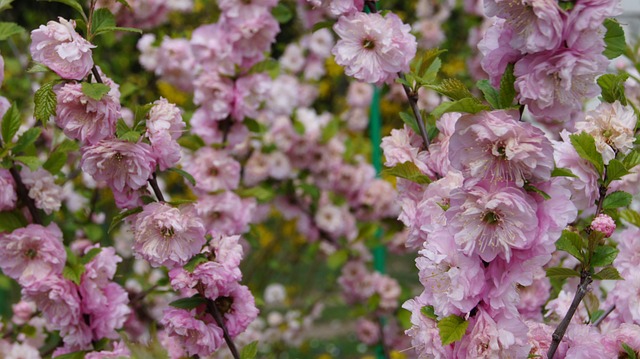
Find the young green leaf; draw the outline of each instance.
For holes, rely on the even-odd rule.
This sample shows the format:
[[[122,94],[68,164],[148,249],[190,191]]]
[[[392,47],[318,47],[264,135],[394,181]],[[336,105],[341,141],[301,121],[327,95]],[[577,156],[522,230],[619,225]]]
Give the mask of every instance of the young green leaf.
[[[507,67],[501,79],[500,86],[500,91],[499,95],[500,101],[500,108],[508,108],[512,106],[516,94],[514,86],[515,81],[514,70],[514,64],[510,63]]]
[[[41,167],[42,163],[37,157],[33,156],[16,156],[14,159],[26,165],[31,171],[35,171],[39,168]]]
[[[38,127],[33,127],[24,132],[18,139],[16,143],[15,147],[12,148],[12,153],[16,154],[21,152],[31,145],[37,140],[41,133],[42,129]]]
[[[267,184],[263,184],[258,186],[239,190],[237,194],[244,198],[250,197],[254,197],[260,203],[264,203],[269,201],[273,199],[276,195],[275,189]]]
[[[11,232],[16,229],[23,227],[27,225],[27,221],[19,210],[15,210],[13,211],[4,211],[0,212],[0,233],[5,232]]]
[[[349,256],[347,250],[343,249],[336,251],[330,255],[327,259],[327,266],[328,268],[333,270],[339,268],[347,262]]]
[[[273,8],[271,12],[273,16],[278,22],[278,23],[283,24],[289,22],[293,17],[293,13],[287,6],[282,3],[279,4]]]
[[[166,171],[174,172],[182,176],[187,180],[188,180],[191,185],[195,187],[196,185],[196,181],[194,177],[192,175],[185,171],[181,169],[175,168],[170,168]]]
[[[26,30],[22,27],[15,23],[11,22],[0,22],[0,41],[1,41],[5,40],[14,35],[19,34],[26,33]]]
[[[594,279],[601,280],[621,280],[623,279],[620,275],[617,269],[613,267],[606,267],[597,273],[592,276]]]
[[[559,250],[564,251],[568,253],[577,259],[581,262],[585,261],[584,260],[583,247],[584,249],[583,241],[582,237],[578,234],[567,230],[563,230],[562,234],[556,243],[556,248]]]
[[[199,264],[205,263],[209,261],[209,260],[205,254],[201,253],[200,253],[191,258],[187,264],[185,264],[183,268],[189,272],[192,273]]]
[[[605,245],[606,246],[600,246],[596,247],[592,256],[591,261],[591,265],[594,267],[603,267],[612,264],[614,260],[619,252],[619,250],[613,247]]]
[[[489,82],[489,81],[485,79],[483,80],[476,81],[476,85],[482,92],[486,101],[490,104],[492,108],[496,109],[500,109],[501,107],[499,93]]]
[[[621,55],[625,52],[626,48],[626,42],[625,35],[624,31],[621,26],[616,20],[611,18],[606,18],[604,24],[606,31],[604,38],[606,46],[603,55],[610,59],[613,59]]]
[[[444,113],[453,112],[457,112],[470,113],[474,114],[479,112],[484,111],[490,110],[490,107],[482,103],[478,100],[474,98],[465,98],[457,101],[447,102],[443,102],[430,113],[436,118],[440,118]]]
[[[142,212],[142,207],[138,207],[130,209],[129,209],[118,214],[113,217],[111,224],[108,230],[108,233],[112,233],[110,232],[122,221],[127,217],[134,214]]]
[[[34,116],[36,120],[44,124],[46,124],[50,118],[50,117],[55,115],[56,111],[57,101],[57,96],[53,90],[53,86],[59,82],[56,80],[45,83],[35,92],[34,97]]]
[[[397,165],[391,168],[387,168],[382,171],[382,174],[389,175],[406,179],[414,182],[420,184],[428,184],[432,182],[430,178],[426,175],[422,173],[414,163],[408,161]]]
[[[190,310],[207,303],[207,299],[203,297],[198,294],[194,295],[194,296],[186,298],[181,298],[168,304],[176,308]]]
[[[18,109],[16,104],[14,103],[6,112],[2,119],[1,130],[2,138],[5,145],[12,142],[14,136],[20,128],[21,120],[20,113]]]
[[[621,344],[622,348],[627,355],[627,358],[630,359],[638,359],[637,356],[636,351],[628,345],[625,343],[623,343]]]
[[[463,82],[457,79],[453,78],[449,78],[443,80],[440,84],[434,85],[425,86],[443,95],[449,97],[452,101],[461,100],[467,98],[473,98],[473,96]]]
[[[258,349],[258,341],[254,341],[244,346],[240,354],[240,359],[253,359],[256,357]]]
[[[570,177],[577,178],[577,177],[571,170],[564,168],[555,167],[552,171],[551,174],[552,177]]]
[[[550,278],[561,278],[576,277],[580,277],[580,273],[572,269],[561,267],[553,267],[546,269],[546,276]]]
[[[435,315],[435,310],[433,306],[429,305],[425,306],[424,305],[421,309],[421,314],[422,314],[428,318],[429,318],[436,321],[438,320],[436,313]]]
[[[441,340],[442,345],[448,345],[457,341],[461,340],[464,335],[469,324],[469,322],[460,317],[456,315],[451,315],[441,319],[437,325],[439,329],[439,333]]]
[[[43,165],[43,168],[50,172],[50,173],[54,175],[60,172],[60,171],[67,161],[67,152],[60,152],[54,151],[49,157]]]
[[[617,180],[626,175],[630,173],[627,169],[623,163],[616,159],[612,159],[609,163],[607,169],[606,185],[610,184],[612,181]]]
[[[400,112],[399,115],[403,122],[409,126],[414,132],[415,133],[420,133],[418,125],[414,116],[413,115],[406,112]]]
[[[602,155],[597,151],[594,138],[589,134],[585,132],[580,132],[582,133],[570,135],[570,141],[580,157],[590,162],[595,168],[599,174],[603,174],[604,166]]]
[[[102,250],[102,248],[93,248],[90,250],[80,258],[80,262],[83,266],[87,264],[97,256]]]
[[[106,8],[97,8],[93,13],[92,21],[91,26],[91,33],[95,35],[102,31],[106,28],[115,27],[116,23],[114,15]]]
[[[102,83],[93,83],[83,82],[81,86],[82,86],[82,93],[94,100],[99,101],[109,92],[111,88],[107,85]]]
[[[613,103],[617,100],[623,105],[627,106],[627,99],[626,99],[624,83],[628,79],[629,75],[626,73],[622,73],[618,74],[605,74],[601,76],[597,79],[597,82],[600,87],[603,100],[609,103]]]
[[[627,154],[622,161],[623,164],[627,170],[631,170],[634,167],[640,164],[640,152],[637,150],[633,150]]]
[[[621,211],[620,212],[620,217],[625,221],[637,227],[640,227],[640,213],[636,212],[635,210],[629,209],[625,209]]]
[[[606,196],[603,202],[602,209],[612,209],[621,207],[625,207],[631,204],[632,198],[631,194],[621,191],[615,191]]]

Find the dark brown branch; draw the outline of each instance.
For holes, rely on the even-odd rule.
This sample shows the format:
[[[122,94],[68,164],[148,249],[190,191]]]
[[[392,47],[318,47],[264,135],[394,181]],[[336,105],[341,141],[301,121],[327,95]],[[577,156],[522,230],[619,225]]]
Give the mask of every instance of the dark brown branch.
[[[404,90],[413,113],[419,129],[424,145],[424,150],[428,150],[430,143],[425,125],[420,111],[417,104],[418,98],[417,93],[412,90],[408,85],[402,84]],[[403,73],[398,73],[399,79],[405,80],[405,77]]]
[[[39,224],[43,223],[38,210],[35,205],[34,200],[28,195],[28,190],[24,184],[18,171],[14,164],[9,170],[16,184],[17,194],[20,199],[27,207],[34,223]]]
[[[595,321],[594,321],[592,325],[596,327],[598,327],[604,319],[614,311],[616,307],[615,303],[614,305],[607,309],[607,311],[602,315]]]
[[[98,70],[96,66],[94,65],[91,70],[92,73],[95,78],[97,83],[104,83]]]
[[[228,347],[232,354],[235,359],[240,359],[240,356],[235,344],[229,334],[225,324],[221,313],[214,301],[207,299],[207,308],[208,312],[212,315],[218,326],[222,327],[224,339]]]
[[[547,359],[553,359],[556,351],[580,303],[589,290],[589,286],[593,281],[590,274],[587,271],[583,270],[581,276],[580,284],[578,285],[576,293],[570,306],[565,316],[552,335],[552,341],[547,354]]]
[[[150,184],[153,190],[155,195],[160,202],[165,202],[164,196],[163,195],[158,185],[157,180],[157,176],[155,172],[154,172],[152,177],[148,181]]]

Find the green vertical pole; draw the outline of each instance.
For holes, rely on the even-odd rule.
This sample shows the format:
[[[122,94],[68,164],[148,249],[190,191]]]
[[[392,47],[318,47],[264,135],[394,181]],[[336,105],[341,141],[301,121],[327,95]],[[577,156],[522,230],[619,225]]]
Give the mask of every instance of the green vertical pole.
[[[373,95],[370,110],[369,132],[372,150],[372,156],[371,160],[377,176],[378,178],[382,169],[382,153],[380,145],[381,143],[381,122],[380,95],[381,89],[374,86]],[[378,228],[375,235],[376,239],[376,246],[373,250],[374,264],[374,269],[379,272],[384,273],[386,269],[385,267],[386,251],[384,246],[380,242],[382,235],[382,229]]]

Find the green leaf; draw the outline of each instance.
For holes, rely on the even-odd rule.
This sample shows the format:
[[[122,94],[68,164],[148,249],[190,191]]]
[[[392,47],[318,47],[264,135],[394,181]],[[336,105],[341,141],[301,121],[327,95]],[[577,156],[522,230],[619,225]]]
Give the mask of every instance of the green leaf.
[[[243,123],[249,130],[250,131],[255,133],[262,134],[266,132],[267,130],[267,126],[266,126],[260,122],[250,118],[244,118]]]
[[[108,85],[101,83],[94,83],[82,82],[82,93],[94,100],[99,101],[110,91],[110,87]]]
[[[172,206],[176,206],[176,207],[181,205],[188,204],[196,203],[196,201],[195,200],[187,199],[175,199],[173,200],[165,202],[169,204]]]
[[[427,84],[435,82],[438,73],[441,67],[442,63],[439,55],[447,51],[445,50],[441,50],[437,48],[425,50],[422,55],[418,57],[420,61],[418,61],[414,71],[419,78],[422,84]]]
[[[13,211],[4,211],[0,212],[0,232],[11,232],[16,229],[26,226],[27,222],[22,213],[17,210]]]
[[[606,267],[597,273],[592,276],[594,279],[601,280],[621,280],[623,279],[620,275],[617,269],[613,267]]]
[[[327,267],[333,270],[337,269],[344,265],[347,261],[349,256],[347,250],[343,249],[336,251],[330,255],[327,259]]]
[[[478,87],[482,92],[486,101],[490,104],[492,108],[497,109],[501,108],[499,93],[490,83],[488,80],[484,79],[485,80],[480,80],[476,82],[476,87]]]
[[[55,151],[64,152],[71,152],[79,150],[79,146],[77,142],[75,141],[66,139],[55,148]]]
[[[436,85],[427,85],[427,87],[455,101],[460,100],[467,98],[473,98],[473,96],[463,82],[457,79],[453,78],[449,78],[443,80],[440,84]]]
[[[619,250],[610,246],[606,245],[604,246],[600,246],[596,247],[592,256],[591,261],[591,265],[594,267],[603,267],[612,264],[614,260],[619,252]]]
[[[339,118],[335,117],[324,127],[322,131],[322,135],[321,139],[322,143],[326,143],[331,139],[339,132],[341,120]]]
[[[41,122],[41,123],[45,124],[49,121],[50,117],[56,115],[57,97],[53,90],[53,86],[59,82],[56,80],[45,83],[35,92],[34,99],[34,116],[36,120]]]
[[[288,22],[293,18],[293,14],[291,10],[286,6],[281,3],[279,4],[273,8],[271,12],[273,16],[278,22],[279,23],[283,24]]]
[[[514,98],[516,94],[514,86],[515,81],[514,70],[514,64],[510,63],[507,67],[501,79],[500,86],[500,96],[499,94],[500,102],[500,108],[507,108],[512,107]]]
[[[606,179],[606,183],[607,185],[613,181],[617,180],[626,175],[630,173],[627,169],[623,163],[616,159],[612,159],[609,163],[607,168]]]
[[[437,325],[439,329],[439,333],[441,340],[442,345],[448,345],[457,341],[461,340],[464,335],[469,324],[469,322],[460,317],[456,315],[451,315],[441,319]]]
[[[255,198],[258,202],[263,203],[268,202],[273,199],[276,195],[275,190],[266,184],[262,184],[262,185],[255,187],[243,189],[237,191],[238,195],[245,198],[250,197]]]
[[[129,209],[118,214],[113,217],[111,224],[108,230],[108,233],[112,233],[110,232],[121,222],[128,216],[142,212],[142,207],[137,207],[135,208]]]
[[[8,38],[14,35],[19,34],[25,33],[26,31],[24,28],[15,23],[11,22],[0,22],[0,41],[6,40]]]
[[[590,162],[595,168],[600,175],[603,173],[604,167],[602,156],[597,150],[595,145],[595,141],[593,137],[589,134],[585,132],[581,132],[583,133],[570,135],[570,140],[573,146],[576,150],[580,157]]]
[[[95,33],[93,35],[97,35],[110,32],[129,32],[141,34],[144,32],[141,30],[136,28],[126,27],[109,26],[105,26]]]
[[[312,30],[312,32],[315,32],[321,29],[326,28],[331,28],[336,21],[334,20],[325,20],[327,21],[322,21],[317,23],[313,25]]]
[[[592,312],[589,318],[589,322],[592,323],[593,323],[599,319],[604,313],[604,311],[599,309]]]
[[[106,8],[97,8],[93,13],[91,27],[91,33],[96,35],[102,30],[104,33],[104,28],[112,28],[116,26],[115,16]]]
[[[85,271],[87,269],[83,266],[85,265],[75,264],[71,265],[67,264],[63,269],[63,277],[73,282],[78,285],[80,285],[82,275]]]
[[[0,12],[7,10],[12,8],[11,3],[15,0],[0,0]]]
[[[435,314],[435,310],[433,306],[429,305],[425,306],[424,305],[421,309],[421,313],[428,318],[437,321],[437,315]]]
[[[207,299],[203,297],[198,294],[194,295],[194,296],[186,298],[182,298],[169,303],[170,306],[181,309],[190,310],[207,303]]]
[[[626,155],[622,161],[622,162],[626,169],[630,170],[634,167],[640,164],[640,152],[637,150],[632,150],[631,152]]]
[[[526,183],[523,187],[526,191],[536,193],[543,197],[543,199],[547,200],[551,199],[551,196],[545,192],[532,185],[528,183]]]
[[[80,13],[86,21],[87,17],[82,7],[82,6],[78,0],[37,0],[39,1],[56,2],[65,4],[71,7]]]
[[[74,352],[61,355],[54,357],[57,359],[84,359],[88,351],[76,351]]]
[[[625,343],[621,343],[622,348],[625,352],[627,354],[627,358],[630,359],[638,359],[635,350]]]
[[[18,139],[16,143],[16,146],[12,148],[12,153],[16,154],[21,152],[31,145],[37,140],[41,133],[42,129],[38,127],[34,127],[29,129],[22,134]]]
[[[256,357],[258,349],[258,341],[254,341],[244,346],[240,354],[240,359],[253,359]]]
[[[126,7],[131,10],[132,8],[130,4],[129,4],[127,0],[115,0],[120,3]]]
[[[571,170],[564,168],[555,167],[553,171],[552,169],[551,176],[554,177],[572,177],[577,178],[577,177]]]
[[[58,173],[67,162],[67,153],[63,152],[56,152],[54,151],[49,157],[43,165],[43,168],[50,172],[50,173],[54,175]]]
[[[640,227],[640,214],[634,210],[630,209],[625,209],[620,211],[620,217],[627,222],[637,227]]]
[[[620,191],[615,191],[606,196],[603,202],[602,209],[611,209],[628,206],[632,200],[632,195],[626,192]]]
[[[546,276],[550,278],[561,278],[576,277],[580,277],[580,273],[572,269],[560,267],[554,267],[546,269]]]
[[[50,72],[51,70],[49,68],[42,64],[38,63],[34,63],[31,67],[27,69],[27,73],[33,73]]]
[[[583,241],[582,237],[578,234],[567,230],[563,230],[561,236],[555,244],[557,249],[568,253],[577,259],[582,263],[584,260],[584,256],[582,252],[583,247]]]
[[[409,126],[414,132],[415,133],[420,133],[418,125],[416,120],[414,116],[406,112],[400,112],[399,115],[403,122]]]
[[[119,139],[133,143],[137,143],[140,138],[141,134],[140,132],[131,130],[124,133],[118,136]]]
[[[387,168],[382,171],[382,174],[389,175],[406,179],[414,182],[420,184],[428,184],[432,182],[430,178],[426,175],[422,173],[414,163],[408,161],[397,165],[391,168]]]
[[[601,76],[596,80],[601,89],[601,93],[603,100],[609,103],[613,103],[617,100],[623,105],[627,106],[627,99],[626,99],[624,83],[628,79],[629,75],[626,73],[622,73],[618,74],[605,74]]]
[[[607,30],[605,34],[604,39],[606,46],[603,55],[610,59],[613,59],[621,55],[625,52],[626,48],[626,42],[625,35],[624,31],[620,25],[616,20],[611,18],[607,18],[604,22],[604,25]]]
[[[35,171],[39,168],[41,167],[42,163],[37,157],[33,156],[16,156],[14,159],[26,165],[31,171]]]
[[[192,273],[199,264],[208,262],[209,260],[205,254],[201,253],[200,253],[191,258],[184,266],[183,268],[189,272]]]
[[[102,248],[93,248],[90,250],[80,258],[80,263],[84,265],[88,264],[92,260],[102,251]]]
[[[123,119],[118,119],[116,125],[116,136],[119,137],[132,130],[131,129],[131,128],[127,125]]]
[[[5,145],[12,142],[14,136],[20,128],[21,120],[20,113],[18,109],[16,104],[14,103],[6,112],[2,119],[1,130],[2,138],[5,144]]]
[[[451,102],[443,102],[430,114],[436,118],[440,118],[444,113],[453,112],[471,113],[474,114],[479,112],[484,111],[490,110],[490,107],[481,103],[480,101],[474,98],[465,98],[460,100]]]
[[[185,171],[181,169],[175,168],[168,168],[167,171],[176,173],[180,175],[190,182],[190,184],[195,187],[196,185],[196,181],[194,177],[192,175]]]

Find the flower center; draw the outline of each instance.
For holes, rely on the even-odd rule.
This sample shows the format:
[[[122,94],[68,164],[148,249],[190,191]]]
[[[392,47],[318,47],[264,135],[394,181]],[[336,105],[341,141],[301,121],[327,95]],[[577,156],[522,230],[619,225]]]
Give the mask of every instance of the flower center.
[[[25,256],[29,259],[34,259],[36,257],[37,253],[38,252],[34,249],[30,248],[25,251]]]
[[[489,212],[485,213],[482,219],[482,221],[488,224],[494,224],[498,222],[499,222],[500,218],[495,212]]]
[[[162,227],[161,230],[160,230],[163,236],[168,239],[169,238],[173,237],[175,233],[173,227]]]
[[[124,157],[121,153],[117,152],[114,156],[115,159],[120,162]]]
[[[219,297],[215,300],[215,304],[222,314],[230,313],[232,309],[233,299],[234,298],[222,296],[224,297]]]
[[[373,40],[369,39],[364,39],[362,44],[365,49],[372,50],[375,48],[375,43]]]

